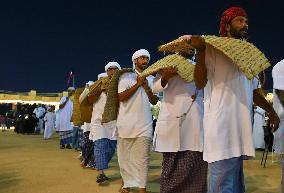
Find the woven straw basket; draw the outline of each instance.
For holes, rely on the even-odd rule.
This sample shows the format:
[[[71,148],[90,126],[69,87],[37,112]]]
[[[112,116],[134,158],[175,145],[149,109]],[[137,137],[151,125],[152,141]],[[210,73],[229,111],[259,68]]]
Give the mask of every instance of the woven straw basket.
[[[170,67],[173,67],[177,69],[177,72],[182,79],[188,82],[194,81],[193,80],[193,78],[195,65],[194,65],[188,60],[182,56],[181,56],[177,54],[171,54],[173,55],[169,55],[159,60],[150,66],[141,73],[141,76],[147,76],[156,72],[162,69]]]
[[[252,44],[246,41],[232,38],[212,36],[208,35],[209,36],[204,36],[205,41],[207,45],[211,46],[220,51],[225,55],[231,59],[240,69],[245,75],[249,79],[251,79],[270,66],[270,64],[268,60],[262,52]],[[187,52],[191,51],[192,47],[188,42],[180,39],[178,39],[163,45],[159,47],[159,51],[168,52]]]

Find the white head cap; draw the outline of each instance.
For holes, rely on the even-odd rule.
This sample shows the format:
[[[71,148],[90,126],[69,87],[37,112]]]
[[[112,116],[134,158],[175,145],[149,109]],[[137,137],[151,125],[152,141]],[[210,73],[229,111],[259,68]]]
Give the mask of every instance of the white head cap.
[[[147,56],[149,59],[150,62],[150,56],[149,52],[145,49],[141,49],[139,50],[138,50],[135,52],[134,53],[132,56],[133,68],[134,70],[135,68],[135,64],[134,60],[141,56]]]
[[[87,86],[91,86],[95,83],[93,81],[89,81],[85,84],[89,85]]]
[[[120,71],[121,69],[120,65],[116,62],[109,62],[105,67],[105,71],[108,71],[106,70],[112,66],[116,66]]]
[[[99,74],[98,75],[98,80],[101,78],[107,77],[108,76],[107,73],[101,73]]]
[[[284,90],[284,83],[283,85],[284,79],[284,59],[282,60],[275,65],[272,70],[273,84],[273,88],[275,89]]]
[[[75,91],[75,88],[74,87],[70,87],[69,86],[68,91]]]

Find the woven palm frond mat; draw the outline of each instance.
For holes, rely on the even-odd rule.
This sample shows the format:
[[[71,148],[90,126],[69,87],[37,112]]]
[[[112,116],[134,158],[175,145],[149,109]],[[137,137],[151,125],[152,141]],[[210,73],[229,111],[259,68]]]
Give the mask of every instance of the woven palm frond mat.
[[[220,37],[209,35],[203,37],[205,40],[206,44],[211,46],[218,50],[231,59],[240,69],[245,75],[249,79],[251,79],[262,71],[269,67],[270,63],[263,53],[257,48],[252,44],[244,40],[237,39],[225,37]],[[191,51],[192,47],[188,42],[180,39],[178,39],[163,45],[158,48],[159,51],[166,52],[187,52]]]
[[[95,81],[93,85],[89,88],[89,93],[95,92],[93,91],[102,83],[102,79],[98,79],[100,80]]]
[[[93,108],[93,104],[89,103],[87,95],[86,95],[82,101],[80,105],[81,115],[81,120],[84,122],[90,123],[92,115]],[[96,81],[95,82],[90,88],[88,93],[92,93],[101,92],[101,89],[103,92],[107,92],[107,89],[110,81],[108,77],[104,77]],[[100,89],[97,88],[101,87],[100,88]]]
[[[85,95],[83,96],[81,96],[78,98],[82,97],[81,105],[86,106],[93,106],[93,104],[90,104],[88,101],[88,94],[91,93],[96,92],[96,91],[99,85],[100,86],[102,84],[102,80],[101,79],[96,81],[95,81],[93,85],[89,88],[89,92],[81,93]]]
[[[90,123],[93,109],[93,104],[90,104],[87,99],[87,95],[84,100],[80,103],[80,108],[81,118],[82,122]]]
[[[94,105],[88,102],[88,97],[87,97],[89,93],[91,93],[95,92],[98,86],[101,85],[102,81],[103,80],[98,80],[89,88],[89,92],[85,93],[84,94],[83,92],[84,96],[82,96],[82,100],[80,104],[80,109],[81,119],[84,123],[85,122],[89,123],[91,119],[92,112],[93,106]]]
[[[173,67],[177,69],[177,72],[182,79],[188,82],[194,81],[193,80],[193,78],[195,65],[192,64],[189,60],[182,56],[177,54],[171,54],[173,55],[169,55],[159,60],[150,66],[141,73],[140,76],[147,76],[156,72],[157,72],[162,69],[170,67]]]
[[[118,93],[118,87],[119,79],[121,75],[127,72],[134,72],[133,69],[129,68],[125,68],[118,71],[114,74],[110,82],[109,83],[107,91],[107,96],[106,103],[104,109],[104,111],[102,117],[102,123],[107,123],[116,120],[119,108]]]
[[[81,116],[80,107],[79,98],[84,89],[83,86],[82,88],[78,88],[76,89],[73,97],[72,96],[73,108],[72,120],[74,124],[74,125],[79,126],[80,126],[84,123],[81,120]]]
[[[103,77],[102,79],[101,77],[101,83],[102,81],[101,88],[102,91],[107,93],[110,81],[111,80],[107,77]]]

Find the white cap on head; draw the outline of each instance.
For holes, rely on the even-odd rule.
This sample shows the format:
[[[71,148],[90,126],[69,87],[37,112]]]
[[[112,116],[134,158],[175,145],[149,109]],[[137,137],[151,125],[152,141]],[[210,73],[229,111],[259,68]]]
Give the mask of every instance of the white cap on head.
[[[75,88],[74,87],[70,87],[66,90],[71,91],[75,91]]]
[[[150,53],[145,49],[141,49],[139,50],[138,50],[135,52],[134,53],[132,56],[133,68],[134,70],[135,68],[135,64],[134,60],[141,56],[147,56],[149,59],[150,62]]]
[[[99,74],[98,75],[98,80],[101,78],[107,77],[108,76],[107,73],[101,73]]]
[[[93,81],[89,81],[85,84],[89,85],[87,86],[91,86],[95,83]]]
[[[120,65],[116,62],[109,62],[105,67],[105,71],[108,71],[106,70],[112,66],[116,66],[120,71],[121,69]]]
[[[284,90],[284,83],[283,85],[284,79],[284,59],[282,60],[275,65],[272,70],[273,84],[273,88],[275,89]]]

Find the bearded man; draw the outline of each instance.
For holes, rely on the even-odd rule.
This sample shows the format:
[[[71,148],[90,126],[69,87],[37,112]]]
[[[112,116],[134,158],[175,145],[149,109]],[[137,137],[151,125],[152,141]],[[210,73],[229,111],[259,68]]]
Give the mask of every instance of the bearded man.
[[[138,187],[140,193],[146,193],[146,187],[148,172],[149,153],[153,130],[152,125],[152,117],[150,104],[155,105],[159,98],[151,92],[154,76],[140,77],[139,74],[147,68],[150,59],[150,55],[148,51],[144,49],[140,49],[133,54],[132,59],[134,72],[128,72],[121,75],[118,84],[118,90],[119,110],[117,119],[118,139],[118,160],[121,174],[123,181],[121,192],[129,192],[129,187]]]
[[[243,171],[243,159],[249,157],[255,156],[252,133],[252,108],[253,102],[262,108],[267,112],[275,132],[279,125],[279,119],[273,108],[272,108],[259,91],[259,82],[256,77],[251,80],[249,80],[234,62],[219,51],[206,44],[203,38],[198,36],[182,36],[181,38],[189,41],[192,46],[196,48],[197,52],[197,62],[194,77],[197,89],[204,89],[204,146],[203,159],[209,163],[209,180],[208,193],[242,193],[245,191]],[[220,24],[220,36],[225,37],[239,39],[247,39],[248,31],[248,18],[244,9],[239,7],[231,7],[223,13]]]

